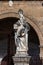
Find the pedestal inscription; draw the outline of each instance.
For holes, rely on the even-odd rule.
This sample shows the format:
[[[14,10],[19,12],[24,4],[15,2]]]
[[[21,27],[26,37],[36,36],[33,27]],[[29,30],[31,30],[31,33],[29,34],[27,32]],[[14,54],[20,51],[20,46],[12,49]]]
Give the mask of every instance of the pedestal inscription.
[[[15,43],[17,47],[15,56],[14,57],[13,55],[14,65],[29,65],[30,55],[29,57],[27,53],[28,47],[28,32],[30,29],[30,28],[27,22],[26,21],[24,16],[23,15],[23,11],[20,9],[18,13],[19,13],[20,18],[16,23],[15,25],[14,23],[14,28],[15,32],[14,35],[15,33],[14,40],[15,38]]]

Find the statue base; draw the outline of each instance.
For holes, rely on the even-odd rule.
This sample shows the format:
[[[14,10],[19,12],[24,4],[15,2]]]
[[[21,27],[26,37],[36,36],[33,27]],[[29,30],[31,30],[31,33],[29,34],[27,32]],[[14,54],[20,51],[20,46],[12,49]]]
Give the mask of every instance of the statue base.
[[[15,54],[15,56],[13,56],[14,65],[29,65],[29,63],[31,56],[28,56],[28,54],[23,54],[23,52],[20,53],[19,51],[19,54]]]

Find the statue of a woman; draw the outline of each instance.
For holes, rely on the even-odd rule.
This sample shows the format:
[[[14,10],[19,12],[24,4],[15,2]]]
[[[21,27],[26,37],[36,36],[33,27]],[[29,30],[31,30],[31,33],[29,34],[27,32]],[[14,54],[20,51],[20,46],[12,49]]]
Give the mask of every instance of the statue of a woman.
[[[15,24],[17,25],[17,29],[15,33],[15,43],[17,47],[16,51],[23,51],[21,52],[27,51],[27,47],[28,43],[27,40],[28,42],[28,33],[27,33],[29,28],[28,27],[27,23],[25,23],[25,19],[23,15],[23,12],[20,8],[19,12],[20,20],[19,19],[17,23],[21,24],[19,25]]]

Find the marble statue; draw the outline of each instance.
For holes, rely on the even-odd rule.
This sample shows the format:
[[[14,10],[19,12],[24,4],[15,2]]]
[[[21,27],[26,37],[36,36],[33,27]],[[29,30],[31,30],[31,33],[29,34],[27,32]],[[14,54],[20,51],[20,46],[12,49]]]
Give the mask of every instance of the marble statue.
[[[15,43],[17,47],[16,51],[19,52],[17,51],[22,51],[23,52],[28,50],[28,46],[27,48],[28,44],[28,36],[29,26],[25,21],[25,17],[23,15],[23,11],[20,9],[18,13],[19,13],[20,20],[19,18],[18,22],[14,25],[14,29],[17,28],[15,34]],[[18,26],[18,24],[19,24],[19,25]]]
[[[28,23],[27,23],[23,14],[23,11],[20,9],[18,12],[19,16],[19,20],[15,23],[17,24],[14,24],[14,28],[15,32],[14,31],[15,36],[14,36],[16,47],[16,53],[13,57],[14,65],[29,65],[29,63],[31,56],[29,56],[27,52],[28,50],[28,32],[30,29],[30,27]]]

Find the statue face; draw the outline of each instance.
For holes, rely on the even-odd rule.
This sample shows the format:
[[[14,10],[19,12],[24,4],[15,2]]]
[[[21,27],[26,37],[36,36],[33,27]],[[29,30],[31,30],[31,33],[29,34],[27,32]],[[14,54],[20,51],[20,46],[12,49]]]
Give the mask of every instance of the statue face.
[[[21,14],[23,14],[23,10],[21,9],[19,9],[18,13]]]

